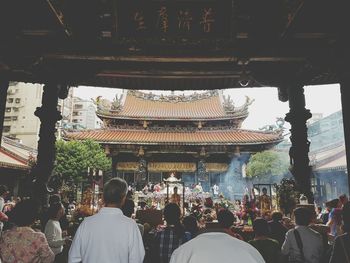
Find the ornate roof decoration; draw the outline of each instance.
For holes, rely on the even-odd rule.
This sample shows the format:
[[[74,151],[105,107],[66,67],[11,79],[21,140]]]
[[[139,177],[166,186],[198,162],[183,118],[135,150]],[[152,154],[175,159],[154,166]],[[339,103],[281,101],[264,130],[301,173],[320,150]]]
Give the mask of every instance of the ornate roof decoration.
[[[151,91],[150,93],[146,93],[136,90],[128,90],[128,95],[131,95],[136,97],[137,98],[146,99],[144,100],[152,101],[169,102],[173,103],[186,102],[190,102],[209,98],[214,96],[218,96],[219,94],[218,90],[211,90],[203,93],[199,93],[195,92],[189,95],[183,95],[185,94],[178,95],[170,94],[172,95],[154,94]]]
[[[161,94],[145,93],[140,91],[130,90],[120,98],[116,97],[113,102],[101,98],[101,95],[94,101],[97,106],[97,114],[100,118],[105,119],[111,118],[118,119],[131,119],[154,120],[197,120],[244,119],[248,116],[248,107],[254,101],[247,97],[246,101],[241,107],[235,107],[230,97],[223,99],[222,92],[215,90],[202,93],[194,93],[190,95],[169,95],[165,96]]]
[[[153,145],[245,145],[268,144],[275,144],[283,140],[283,137],[281,133],[273,132],[262,132],[247,130],[236,129],[207,131],[185,132],[153,132],[146,130],[129,130],[109,129],[103,130],[96,130],[77,132],[67,132],[64,137],[69,140],[78,140],[91,139],[100,143],[117,144],[130,144]]]

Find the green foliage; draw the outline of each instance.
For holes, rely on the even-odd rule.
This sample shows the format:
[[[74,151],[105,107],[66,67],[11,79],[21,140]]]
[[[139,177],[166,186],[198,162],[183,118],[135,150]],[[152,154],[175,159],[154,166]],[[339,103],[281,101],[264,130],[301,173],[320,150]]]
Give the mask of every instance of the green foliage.
[[[81,181],[87,172],[87,168],[97,169],[101,170],[106,171],[111,168],[111,158],[106,157],[105,153],[98,143],[91,140],[81,141],[70,141],[66,142],[62,140],[56,142],[56,163],[54,171],[56,175],[60,176],[64,181],[71,177],[76,182]]]
[[[249,161],[247,165],[247,176],[252,177],[266,177],[271,176],[282,175],[287,172],[289,167],[288,156],[286,153],[273,151],[269,150],[270,151],[265,151],[257,153],[251,156]]]

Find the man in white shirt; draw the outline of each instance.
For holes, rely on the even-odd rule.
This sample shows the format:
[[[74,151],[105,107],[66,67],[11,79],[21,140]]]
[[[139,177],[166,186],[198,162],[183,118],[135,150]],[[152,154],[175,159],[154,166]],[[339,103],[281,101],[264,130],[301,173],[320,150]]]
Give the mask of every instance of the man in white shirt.
[[[323,247],[322,236],[318,233],[307,226],[311,223],[312,217],[312,211],[303,207],[299,208],[295,209],[294,214],[295,215],[296,227],[286,233],[286,238],[282,246],[282,254],[286,259],[297,261],[312,263],[320,263],[323,253]],[[298,245],[298,233],[302,244]],[[297,236],[295,233],[297,230]],[[299,246],[303,248],[301,250]],[[304,260],[301,258],[304,257]]]
[[[173,252],[170,263],[211,263],[215,262],[236,263],[265,263],[264,259],[254,247],[245,242],[235,238],[224,232],[208,232],[197,235],[198,236],[182,245]]]
[[[122,179],[118,178],[114,178],[105,183],[103,195],[105,206],[95,215],[86,218],[79,227],[75,236],[69,252],[68,263],[74,263],[78,262],[91,263],[101,262],[106,263],[139,263],[143,262],[145,253],[141,235],[137,225],[135,221],[123,215],[121,208],[125,201],[128,187],[126,182]]]

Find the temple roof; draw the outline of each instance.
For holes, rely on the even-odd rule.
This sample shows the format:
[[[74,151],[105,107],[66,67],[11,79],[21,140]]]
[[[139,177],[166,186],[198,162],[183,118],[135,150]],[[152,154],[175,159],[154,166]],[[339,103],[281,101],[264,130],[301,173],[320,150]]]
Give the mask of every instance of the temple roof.
[[[248,97],[245,103],[239,107],[235,107],[230,97],[224,97],[221,92],[216,90],[202,93],[194,93],[188,96],[182,95],[170,95],[166,96],[149,93],[145,93],[138,91],[129,90],[125,96],[112,102],[102,99],[97,99],[95,102],[98,108],[97,115],[101,118],[130,119],[163,120],[205,120],[234,119],[245,119],[248,115],[248,107],[252,102]]]
[[[119,130],[117,129],[113,130],[109,129],[107,130],[94,130],[78,132],[70,132],[65,134],[65,138],[69,140],[78,140],[91,139],[100,143],[117,144],[131,144],[154,145],[244,145],[267,144],[275,144],[283,140],[281,133],[273,133],[234,129],[207,131],[185,132],[154,132],[146,130]]]
[[[30,168],[28,164],[29,159],[31,155],[35,156],[36,154],[36,150],[21,144],[15,141],[5,137],[3,137],[2,140],[0,150],[0,167],[23,170],[29,170]]]
[[[310,157],[311,163],[313,167],[313,170],[317,172],[327,171],[340,170],[346,170],[347,165],[346,158],[346,154],[344,142],[338,142],[340,143],[335,143],[332,145],[324,148],[315,152],[310,152]]]

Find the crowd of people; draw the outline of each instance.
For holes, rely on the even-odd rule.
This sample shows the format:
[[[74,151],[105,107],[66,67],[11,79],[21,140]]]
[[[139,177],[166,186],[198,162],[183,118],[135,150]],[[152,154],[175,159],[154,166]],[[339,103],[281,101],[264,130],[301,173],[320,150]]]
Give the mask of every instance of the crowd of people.
[[[257,263],[261,262],[274,263],[290,262],[321,263],[343,263],[350,262],[350,203],[345,195],[326,203],[327,209],[325,213],[318,207],[315,212],[309,207],[299,206],[294,211],[293,220],[286,218],[279,212],[255,214],[249,216],[253,231],[246,231],[239,217],[229,209],[207,202],[204,206],[202,218],[207,219],[205,225],[199,221],[194,209],[185,214],[178,204],[177,198],[173,198],[162,210],[164,223],[160,225],[153,225],[149,222],[138,222],[135,218],[135,205],[126,182],[119,178],[113,178],[105,184],[103,194],[103,207],[95,214],[85,218],[76,231],[73,239],[68,235],[65,209],[59,195],[51,195],[48,209],[40,211],[36,202],[31,199],[18,200],[15,206],[1,217],[0,257],[3,263],[14,262],[83,262],[168,263],[236,262]],[[3,212],[7,191],[5,186],[0,186],[0,207]]]

